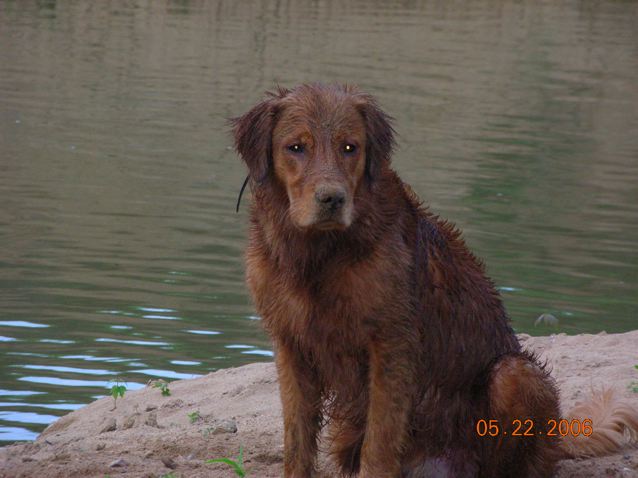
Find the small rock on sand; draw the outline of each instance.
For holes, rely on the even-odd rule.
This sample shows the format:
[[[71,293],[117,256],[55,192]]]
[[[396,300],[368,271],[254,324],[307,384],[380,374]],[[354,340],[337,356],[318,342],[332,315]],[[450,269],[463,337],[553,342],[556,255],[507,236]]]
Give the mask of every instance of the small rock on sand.
[[[124,467],[128,466],[128,463],[122,458],[120,458],[116,460],[109,464],[109,467],[113,468],[118,467]]]
[[[123,429],[128,429],[132,428],[135,424],[136,419],[138,414],[133,414],[126,418],[123,423],[122,426]]]
[[[214,435],[218,434],[231,433],[237,433],[237,425],[235,420],[227,419],[223,420],[218,420],[213,424],[212,429],[210,433]]]
[[[145,424],[152,427],[159,428],[159,426],[157,420],[157,413],[155,412],[150,412],[145,421]]]
[[[117,427],[116,420],[112,417],[108,417],[103,423],[103,425],[99,433],[104,433],[108,432],[115,431]]]
[[[161,460],[162,462],[167,468],[174,469],[178,466],[177,465],[173,459],[169,457],[162,457]]]

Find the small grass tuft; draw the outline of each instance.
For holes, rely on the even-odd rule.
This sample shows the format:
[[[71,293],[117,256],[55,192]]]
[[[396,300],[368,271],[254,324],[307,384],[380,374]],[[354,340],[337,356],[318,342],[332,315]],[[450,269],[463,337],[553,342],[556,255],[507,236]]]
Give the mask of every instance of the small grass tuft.
[[[200,410],[197,410],[190,413],[187,413],[187,415],[189,419],[191,424],[193,424],[197,422],[197,421],[201,419],[201,415],[199,411]]]
[[[171,393],[168,382],[162,379],[153,382],[153,387],[155,388],[159,388],[161,391],[162,396],[169,396],[172,394]]]
[[[239,455],[236,461],[229,458],[210,459],[205,461],[205,463],[224,463],[230,466],[238,477],[242,478],[246,476],[246,472],[244,468],[243,459],[243,448],[244,447],[240,446]]]

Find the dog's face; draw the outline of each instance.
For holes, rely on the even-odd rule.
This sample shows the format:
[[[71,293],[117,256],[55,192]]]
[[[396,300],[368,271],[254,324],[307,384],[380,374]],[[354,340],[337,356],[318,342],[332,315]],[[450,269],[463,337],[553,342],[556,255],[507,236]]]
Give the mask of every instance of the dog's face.
[[[280,105],[280,112],[272,136],[272,158],[275,176],[285,186],[290,204],[289,210],[292,221],[301,228],[333,229],[347,228],[352,222],[354,211],[354,195],[364,175],[365,161],[366,131],[364,121],[352,97],[339,98],[335,95],[324,94],[301,98],[290,96],[283,99]]]
[[[303,85],[292,90],[281,90],[234,121],[236,146],[249,167],[252,178],[259,186],[275,181],[284,187],[289,201],[288,212],[292,223],[301,229],[331,230],[348,228],[356,218],[356,194],[364,182],[373,180],[382,163],[388,161],[393,142],[393,132],[387,116],[381,112],[372,98],[359,93],[354,88],[317,85]]]

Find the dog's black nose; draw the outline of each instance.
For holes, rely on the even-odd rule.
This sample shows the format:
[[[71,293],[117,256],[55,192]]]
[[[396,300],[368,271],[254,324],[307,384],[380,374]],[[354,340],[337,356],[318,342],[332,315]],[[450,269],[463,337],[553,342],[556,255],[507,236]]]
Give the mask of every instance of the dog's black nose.
[[[318,203],[324,207],[329,208],[334,210],[340,208],[344,204],[345,200],[345,190],[338,188],[319,188],[315,193],[315,198]]]

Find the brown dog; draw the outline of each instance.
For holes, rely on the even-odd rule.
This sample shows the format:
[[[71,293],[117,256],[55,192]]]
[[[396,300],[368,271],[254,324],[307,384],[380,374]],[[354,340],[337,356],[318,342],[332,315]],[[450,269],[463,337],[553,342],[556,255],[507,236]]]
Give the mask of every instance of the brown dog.
[[[329,448],[343,474],[371,478],[550,476],[557,460],[583,449],[582,440],[562,438],[550,428],[560,418],[557,390],[546,370],[530,354],[522,352],[495,288],[454,227],[428,212],[389,166],[394,134],[389,120],[372,98],[352,88],[314,84],[278,90],[233,123],[236,147],[249,168],[253,198],[247,262],[247,281],[266,328],[274,341],[284,415],[285,450],[284,477],[306,478],[314,475],[319,432],[325,420],[330,423]],[[611,427],[609,418],[593,424],[594,432],[585,442],[596,453],[596,439],[609,443],[599,430]],[[638,429],[635,410],[615,422],[621,435],[627,421]],[[570,453],[560,442],[569,441]]]

